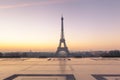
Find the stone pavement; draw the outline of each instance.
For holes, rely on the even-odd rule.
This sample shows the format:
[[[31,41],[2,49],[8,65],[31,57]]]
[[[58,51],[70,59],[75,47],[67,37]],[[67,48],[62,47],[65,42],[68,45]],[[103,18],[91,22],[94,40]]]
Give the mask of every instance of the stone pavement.
[[[71,58],[71,60],[62,58],[51,58],[53,59],[47,58],[0,58],[0,80],[120,80],[120,58]]]

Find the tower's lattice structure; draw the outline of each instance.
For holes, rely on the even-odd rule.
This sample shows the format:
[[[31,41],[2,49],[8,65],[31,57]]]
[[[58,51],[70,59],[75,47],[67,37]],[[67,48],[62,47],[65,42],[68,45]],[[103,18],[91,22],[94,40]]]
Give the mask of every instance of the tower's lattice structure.
[[[61,51],[64,51],[67,57],[69,55],[69,51],[65,41],[64,32],[64,25],[63,21],[64,19],[62,15],[61,20],[61,35],[59,45],[56,52],[57,57],[59,55]],[[63,43],[63,47],[62,45]]]

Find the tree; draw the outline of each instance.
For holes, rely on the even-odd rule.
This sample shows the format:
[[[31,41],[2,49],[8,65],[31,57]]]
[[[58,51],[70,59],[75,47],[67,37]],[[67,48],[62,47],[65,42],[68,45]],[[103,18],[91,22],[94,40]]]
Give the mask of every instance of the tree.
[[[3,55],[0,51],[0,57],[4,56]]]
[[[120,51],[118,50],[112,50],[114,51],[109,51],[110,56],[113,57],[120,57]]]

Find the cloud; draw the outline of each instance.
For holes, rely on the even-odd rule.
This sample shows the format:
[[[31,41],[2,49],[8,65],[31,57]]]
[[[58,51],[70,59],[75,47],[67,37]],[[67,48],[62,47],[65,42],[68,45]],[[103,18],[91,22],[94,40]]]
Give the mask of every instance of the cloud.
[[[74,0],[45,0],[45,1],[43,0],[43,1],[35,1],[35,0],[33,0],[33,2],[30,2],[30,1],[25,1],[25,0],[22,0],[22,2],[17,3],[17,0],[5,0],[8,1],[7,4],[4,3],[4,4],[0,4],[0,9],[18,8],[18,7],[29,7],[29,6],[35,6],[35,5],[50,5],[50,4],[60,4],[60,3],[65,3],[65,2],[74,1]],[[13,2],[12,4],[11,1]],[[16,1],[16,4],[15,1]],[[0,0],[1,1],[1,0]],[[10,2],[10,3],[9,3]]]

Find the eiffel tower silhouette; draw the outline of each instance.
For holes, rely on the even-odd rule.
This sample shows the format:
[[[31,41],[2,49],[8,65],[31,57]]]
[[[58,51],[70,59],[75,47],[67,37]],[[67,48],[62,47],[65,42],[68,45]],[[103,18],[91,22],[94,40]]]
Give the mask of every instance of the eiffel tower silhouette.
[[[65,52],[66,56],[64,57],[69,56],[69,51],[65,41],[64,32],[64,26],[63,21],[64,19],[62,15],[61,20],[61,36],[60,40],[59,45],[56,52],[56,56],[59,56],[60,52],[63,51]],[[63,43],[63,47],[62,45]]]

